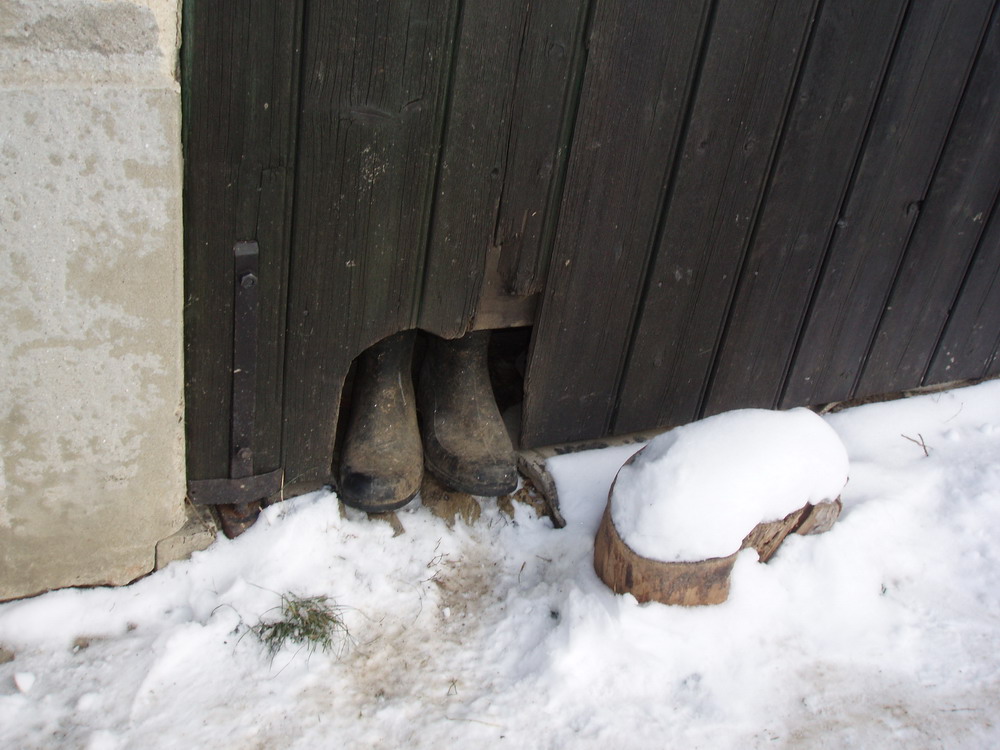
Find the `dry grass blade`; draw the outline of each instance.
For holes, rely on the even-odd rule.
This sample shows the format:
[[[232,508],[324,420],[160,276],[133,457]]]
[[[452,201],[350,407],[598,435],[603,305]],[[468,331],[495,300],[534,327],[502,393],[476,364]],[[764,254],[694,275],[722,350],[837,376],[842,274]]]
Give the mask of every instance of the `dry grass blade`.
[[[340,656],[352,639],[341,613],[343,609],[326,596],[303,597],[291,594],[281,596],[280,614],[276,619],[259,623],[250,629],[265,647],[272,660],[286,644],[295,644],[305,647],[311,652],[318,650]]]

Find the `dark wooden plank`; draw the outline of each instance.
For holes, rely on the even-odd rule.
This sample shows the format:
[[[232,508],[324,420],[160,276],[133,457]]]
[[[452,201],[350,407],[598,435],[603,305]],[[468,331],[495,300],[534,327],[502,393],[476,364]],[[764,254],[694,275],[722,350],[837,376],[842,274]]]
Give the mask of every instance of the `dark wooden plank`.
[[[331,461],[342,386],[352,359],[376,340],[415,325],[435,175],[441,142],[452,45],[457,20],[456,2],[352,1],[310,4],[306,16],[294,222],[295,255],[290,272],[284,437],[286,482],[312,485],[331,481]]]
[[[583,70],[585,29],[590,0],[571,0],[563,3],[534,3],[534,10],[528,5],[527,31],[524,48],[518,60],[517,87],[512,105],[513,128],[509,139],[505,180],[498,212],[494,246],[500,248],[499,269],[504,288],[512,295],[526,295],[540,292],[544,284],[558,212],[573,123]]]
[[[791,110],[719,350],[702,413],[708,415],[735,408],[756,407],[773,408],[778,401],[795,346],[862,142],[907,1],[873,3],[866,0],[822,4]]]
[[[185,336],[187,463],[189,480],[229,477],[229,438],[232,361],[233,246],[237,241],[258,239],[261,255],[260,294],[261,312],[254,470],[269,471],[279,466],[285,295],[289,245],[287,215],[294,150],[294,122],[300,3],[271,0],[250,5],[234,2],[187,4],[185,8],[184,51],[185,135]]]
[[[1000,375],[1000,200],[994,206],[976,254],[968,272],[924,381],[926,385]]]
[[[713,360],[741,268],[813,19],[814,5],[796,0],[725,0],[719,4],[685,142],[620,393],[615,432],[637,431],[660,425],[682,424],[697,418]]]
[[[781,402],[783,406],[840,401],[851,397],[890,292],[893,281],[946,138],[991,11],[992,0],[970,0],[958,4],[947,0],[927,0],[910,6],[853,185],[836,228],[827,259]]]
[[[539,291],[548,254],[543,241],[546,222],[552,223],[557,206],[552,199],[562,171],[568,137],[563,125],[576,80],[586,6],[585,0],[538,4],[529,0],[470,0],[463,5],[444,149],[441,159],[421,307],[420,327],[450,338],[464,334],[475,316],[489,259],[500,280],[499,294],[523,296]]]
[[[255,437],[255,472],[266,472],[282,466],[282,449],[285,347],[289,262],[291,251],[291,219],[294,171],[290,166],[263,170],[260,189],[261,210],[256,235],[260,246],[261,296],[259,327]]]
[[[627,346],[669,173],[674,159],[711,5],[701,1],[664,3],[597,0],[589,35],[587,64],[556,236],[526,380],[522,444],[539,445],[605,434],[610,424],[611,408]]]
[[[920,386],[1000,189],[1000,12],[995,11],[992,24],[983,45],[929,192],[921,208],[920,215],[856,391],[856,396],[893,392]]]

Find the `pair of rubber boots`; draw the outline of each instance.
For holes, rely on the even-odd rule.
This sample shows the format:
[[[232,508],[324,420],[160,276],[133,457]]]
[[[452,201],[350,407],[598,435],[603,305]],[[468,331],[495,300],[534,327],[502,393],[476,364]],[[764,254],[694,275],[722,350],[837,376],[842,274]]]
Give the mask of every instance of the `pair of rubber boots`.
[[[511,443],[495,402],[487,368],[488,331],[474,332],[454,341],[429,336],[415,394],[410,370],[416,332],[408,331],[388,337],[369,348],[358,358],[351,413],[341,453],[339,495],[344,504],[372,513],[386,512],[403,507],[420,489],[424,466],[449,489],[481,496],[496,496],[511,493],[517,485],[516,463]]]

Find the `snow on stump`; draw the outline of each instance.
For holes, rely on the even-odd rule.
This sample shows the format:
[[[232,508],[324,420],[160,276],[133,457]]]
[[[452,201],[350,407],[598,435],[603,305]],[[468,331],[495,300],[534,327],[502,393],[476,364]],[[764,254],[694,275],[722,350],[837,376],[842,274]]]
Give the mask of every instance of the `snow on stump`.
[[[723,413],[661,434],[635,455],[618,471],[595,542],[594,568],[601,579],[617,593],[631,592],[639,602],[653,601],[691,606],[722,603],[728,598],[730,574],[738,552],[753,547],[763,563],[770,559],[789,533],[814,534],[830,529],[841,511],[839,496],[848,478],[848,454],[836,433],[823,419],[804,407],[788,411],[748,409]]]

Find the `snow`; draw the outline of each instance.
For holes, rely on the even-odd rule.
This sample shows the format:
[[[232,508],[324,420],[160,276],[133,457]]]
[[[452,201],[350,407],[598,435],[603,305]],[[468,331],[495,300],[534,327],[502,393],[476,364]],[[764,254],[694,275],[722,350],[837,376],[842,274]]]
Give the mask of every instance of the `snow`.
[[[16,687],[20,692],[25,693],[29,692],[33,686],[36,678],[32,673],[24,672],[18,672],[13,674],[13,681]]]
[[[958,390],[854,409],[824,417],[847,447],[852,469],[840,522],[826,535],[790,538],[766,566],[749,550],[738,554],[728,602],[714,607],[670,607],[612,594],[592,572],[593,540],[614,474],[637,446],[562,456],[551,461],[568,525],[559,531],[521,506],[511,520],[487,500],[476,524],[448,526],[417,503],[398,514],[406,533],[339,506],[330,493],[316,493],[269,508],[256,526],[237,540],[219,539],[211,548],[122,589],[65,590],[0,606],[0,646],[16,655],[0,668],[0,748],[444,748],[839,748],[843,747],[986,748],[1000,744],[1000,544],[1000,381]],[[287,647],[272,660],[248,631],[289,593],[331,596],[341,605],[353,638],[340,656]]]
[[[612,494],[611,513],[616,530],[629,548],[645,558],[666,562],[690,562],[728,556],[738,551],[744,538],[758,523],[779,520],[808,504],[837,499],[848,478],[848,454],[836,432],[820,417],[806,408],[784,411],[744,409],[716,415],[661,434],[619,471]]]

